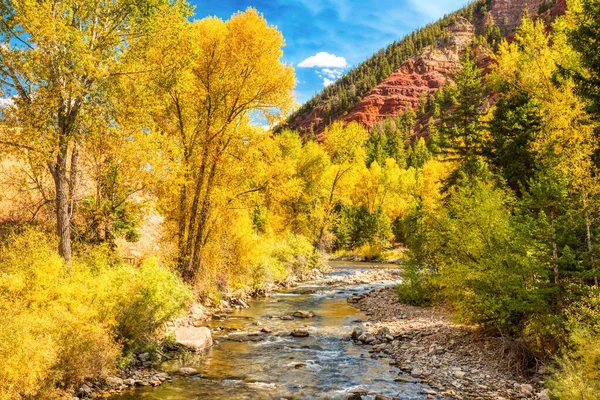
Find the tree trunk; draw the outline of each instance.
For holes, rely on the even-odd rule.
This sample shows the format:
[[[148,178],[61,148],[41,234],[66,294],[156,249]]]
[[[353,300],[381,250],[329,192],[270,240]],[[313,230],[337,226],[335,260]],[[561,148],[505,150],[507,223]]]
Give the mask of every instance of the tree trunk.
[[[314,245],[314,253],[323,252],[323,248],[324,246],[323,242],[325,233],[326,225],[329,219],[333,203],[335,192],[336,187],[339,181],[348,169],[343,171],[338,170],[335,177],[331,188],[326,211],[322,222],[318,237]]]
[[[202,207],[201,207],[198,226],[193,247],[192,256],[189,264],[188,269],[190,275],[191,283],[195,282],[196,276],[202,267],[203,257],[203,252],[206,241],[205,235],[207,228],[209,216],[212,205],[212,193],[214,184],[214,180],[216,175],[219,160],[218,158],[213,161],[211,166],[208,178],[206,183],[206,187],[202,202]]]
[[[198,172],[194,178],[194,187],[191,207],[188,215],[181,215],[183,227],[187,226],[186,234],[182,236],[186,242],[180,244],[179,254],[180,260],[180,269],[183,277],[188,283],[192,283],[194,273],[191,269],[192,265],[192,259],[194,251],[194,245],[198,231],[198,209],[205,184],[206,178],[206,170],[208,159],[208,155],[209,151],[208,144],[204,144],[202,152],[202,161]]]
[[[553,267],[554,279],[554,284],[557,285],[559,284],[559,271],[558,260],[557,239],[554,211],[551,211],[551,224],[552,246]]]
[[[67,263],[71,263],[71,217],[69,211],[67,171],[67,164],[68,142],[65,140],[61,140],[61,145],[55,163],[49,166],[54,180],[56,197],[55,203],[57,222],[57,234],[59,238],[59,245],[58,250],[60,255]]]
[[[598,287],[598,278],[594,258],[592,254],[592,249],[591,228],[591,224],[589,215],[589,211],[585,205],[583,206],[586,207],[585,214],[586,236],[586,241],[588,250],[590,257],[590,264],[593,269],[594,279],[594,285]]]

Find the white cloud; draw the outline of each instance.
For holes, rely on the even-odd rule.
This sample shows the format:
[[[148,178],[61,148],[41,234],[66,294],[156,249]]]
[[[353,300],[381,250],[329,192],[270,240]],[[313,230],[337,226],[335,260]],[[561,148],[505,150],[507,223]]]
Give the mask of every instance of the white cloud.
[[[317,54],[307,58],[298,64],[298,67],[303,68],[313,68],[317,67],[322,68],[344,68],[348,67],[348,63],[344,57],[338,56],[324,52],[319,52]]]
[[[343,69],[333,69],[325,68],[320,71],[319,76],[326,77],[330,79],[337,79],[341,77],[343,75],[344,71]]]
[[[327,78],[325,78],[324,77],[323,82],[324,87],[326,87],[334,83],[335,81],[336,80],[331,80]]]

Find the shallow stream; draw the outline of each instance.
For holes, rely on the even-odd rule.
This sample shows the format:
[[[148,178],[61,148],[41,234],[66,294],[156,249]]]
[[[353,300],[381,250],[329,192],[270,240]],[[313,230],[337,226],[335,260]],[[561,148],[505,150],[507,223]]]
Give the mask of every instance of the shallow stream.
[[[120,400],[246,399],[343,399],[359,387],[367,388],[372,395],[364,395],[362,399],[374,399],[374,393],[385,394],[404,399],[424,399],[421,384],[396,381],[400,371],[389,365],[389,360],[372,358],[368,346],[357,346],[347,339],[353,328],[368,320],[367,315],[346,302],[346,298],[353,294],[368,291],[374,288],[394,284],[389,281],[358,285],[332,286],[327,284],[326,280],[376,268],[394,268],[363,263],[331,262],[332,269],[323,280],[309,282],[288,290],[278,292],[266,299],[253,301],[250,308],[234,312],[225,319],[211,321],[211,329],[220,331],[213,333],[216,344],[206,351],[195,356],[163,363],[161,369],[167,372],[172,372],[183,366],[198,369],[199,375],[191,377],[174,376],[172,382],[166,382],[158,388],[136,387],[113,399]],[[298,310],[314,311],[316,317],[308,319],[283,320],[270,318],[274,315],[290,315]],[[296,328],[308,330],[311,336],[304,338],[291,337],[289,333]],[[272,329],[272,334],[259,333],[263,326]]]

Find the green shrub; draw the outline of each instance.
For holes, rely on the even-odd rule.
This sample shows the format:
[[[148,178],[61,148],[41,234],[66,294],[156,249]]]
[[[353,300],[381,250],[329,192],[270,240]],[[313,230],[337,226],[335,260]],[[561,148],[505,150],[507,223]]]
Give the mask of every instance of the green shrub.
[[[253,266],[252,281],[251,285],[253,290],[258,290],[263,289],[264,284],[284,280],[291,274],[301,272],[313,268],[318,267],[321,260],[320,253],[315,253],[312,245],[306,237],[299,235],[294,235],[290,234],[282,239],[269,241],[264,239],[257,258]]]
[[[594,400],[600,399],[600,336],[592,337],[585,335],[574,338],[578,343],[573,353],[558,361],[558,368],[549,382],[549,387],[553,396],[559,399],[569,400],[571,399]]]
[[[380,253],[390,244],[393,234],[391,222],[383,209],[378,208],[371,214],[365,205],[359,206],[346,206],[341,208],[338,221],[335,228],[336,241],[334,250],[377,249],[376,253]]]
[[[32,229],[17,235],[12,235],[0,251],[0,360],[0,399],[39,398],[49,399],[57,396],[58,390],[77,387],[85,379],[101,377],[113,372],[122,347],[138,346],[151,338],[160,324],[181,311],[190,297],[190,292],[173,273],[150,260],[139,268],[116,262],[104,248],[96,249],[74,258],[72,265],[65,265],[55,251],[55,243],[44,234]]]
[[[435,277],[431,275],[426,275],[420,272],[416,269],[406,265],[402,273],[402,282],[395,287],[395,290],[401,302],[412,305],[419,306],[431,306],[433,303],[439,290],[439,286],[435,282]]]

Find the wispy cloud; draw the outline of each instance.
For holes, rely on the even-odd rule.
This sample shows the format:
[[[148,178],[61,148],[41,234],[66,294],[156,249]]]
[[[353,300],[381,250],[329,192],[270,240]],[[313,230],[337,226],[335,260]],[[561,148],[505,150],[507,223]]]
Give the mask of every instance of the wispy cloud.
[[[330,79],[337,79],[339,78],[343,75],[344,71],[343,69],[333,69],[325,68],[320,71],[320,76],[329,78]]]
[[[320,52],[316,54],[307,58],[298,64],[298,67],[303,68],[313,68],[317,67],[322,68],[345,68],[349,66],[345,58],[334,54],[330,54],[326,52]]]

